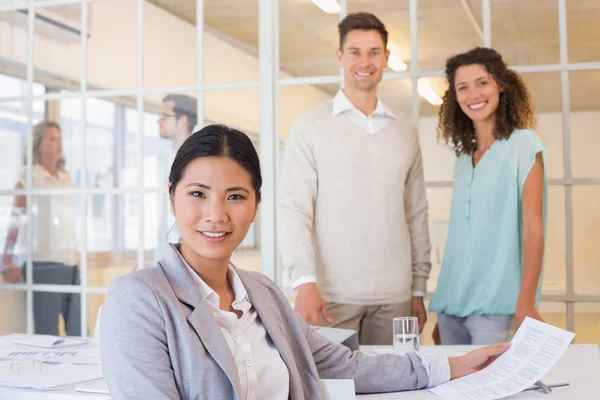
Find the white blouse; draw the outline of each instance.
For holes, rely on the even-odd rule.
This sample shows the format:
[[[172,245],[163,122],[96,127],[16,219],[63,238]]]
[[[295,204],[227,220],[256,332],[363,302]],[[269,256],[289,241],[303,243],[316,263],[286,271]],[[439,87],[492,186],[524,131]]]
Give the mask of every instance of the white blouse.
[[[240,379],[242,391],[240,400],[286,400],[289,396],[289,372],[272,340],[266,331],[262,322],[248,298],[246,290],[234,269],[230,267],[228,271],[228,278],[231,283],[235,296],[232,306],[233,309],[242,311],[243,315],[238,319],[236,313],[220,310],[219,303],[220,299],[217,293],[205,283],[187,263],[178,251],[181,259],[191,273],[200,292],[208,301],[212,309],[212,313],[216,320],[225,338],[234,357]]]

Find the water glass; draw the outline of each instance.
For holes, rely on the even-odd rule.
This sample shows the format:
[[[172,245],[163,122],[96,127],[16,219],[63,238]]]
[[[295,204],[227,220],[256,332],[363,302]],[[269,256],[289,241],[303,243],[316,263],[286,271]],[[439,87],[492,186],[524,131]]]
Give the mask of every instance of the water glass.
[[[417,317],[397,317],[393,319],[393,346],[395,354],[404,355],[408,353],[419,351],[420,345],[419,340],[419,323]]]

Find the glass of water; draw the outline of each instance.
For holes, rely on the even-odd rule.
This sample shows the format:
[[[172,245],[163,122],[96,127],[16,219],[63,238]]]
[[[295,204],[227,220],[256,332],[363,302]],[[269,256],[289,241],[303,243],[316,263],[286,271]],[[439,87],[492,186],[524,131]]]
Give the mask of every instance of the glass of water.
[[[397,354],[404,355],[408,353],[419,351],[420,344],[419,341],[419,325],[417,317],[397,317],[393,319],[393,341],[394,353]]]

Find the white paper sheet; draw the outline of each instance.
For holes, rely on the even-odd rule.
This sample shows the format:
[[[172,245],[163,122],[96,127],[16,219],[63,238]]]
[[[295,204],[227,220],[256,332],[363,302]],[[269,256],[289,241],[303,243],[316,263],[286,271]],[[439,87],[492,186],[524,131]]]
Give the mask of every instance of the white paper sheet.
[[[510,349],[485,369],[471,375],[452,381],[429,390],[445,400],[491,400],[503,398],[520,392],[526,389],[546,375],[568,347],[575,334],[527,317],[512,340]]]
[[[61,364],[56,366],[44,365],[41,370],[31,370],[26,372],[12,373],[7,373],[0,376],[0,385],[5,386],[18,388],[42,390],[52,390],[70,387],[83,383],[96,381],[103,378],[103,374],[101,370],[88,368],[71,364]]]
[[[87,338],[65,337],[50,335],[28,335],[26,336],[17,338],[13,341],[16,344],[34,347],[47,348],[61,348],[79,346],[87,344]]]
[[[104,394],[109,394],[109,391],[106,383],[103,379],[102,381],[90,385],[80,386],[75,388],[76,391],[81,392],[87,393]]]
[[[34,359],[49,363],[66,363],[92,365],[97,365],[101,364],[100,351],[98,346],[88,345],[65,349],[45,349],[35,348],[19,345],[11,346],[0,349],[0,360],[11,360]]]

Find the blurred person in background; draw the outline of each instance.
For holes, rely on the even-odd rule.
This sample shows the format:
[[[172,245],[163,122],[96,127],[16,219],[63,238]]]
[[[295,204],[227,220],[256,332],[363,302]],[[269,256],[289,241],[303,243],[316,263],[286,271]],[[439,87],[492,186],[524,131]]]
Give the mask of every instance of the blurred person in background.
[[[32,205],[31,220],[33,235],[33,243],[28,243],[24,227],[30,221],[26,221],[26,197],[22,195],[15,196],[9,229],[2,259],[2,268],[5,282],[18,283],[24,278],[25,262],[20,266],[15,265],[14,256],[23,256],[27,251],[31,251],[33,263],[33,284],[53,284],[74,285],[79,284],[78,259],[76,240],[76,207],[75,196],[68,194],[36,195],[31,197]],[[42,121],[33,127],[33,153],[31,181],[34,189],[72,189],[74,185],[70,174],[65,168],[65,158],[63,153],[61,131],[59,123],[48,121]],[[80,294],[65,293],[33,292],[35,334],[58,334],[58,316],[62,314],[67,335],[80,335]],[[25,171],[14,189],[25,189],[27,185],[27,177]]]

